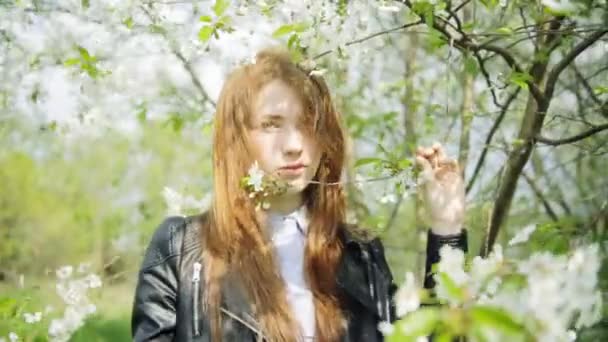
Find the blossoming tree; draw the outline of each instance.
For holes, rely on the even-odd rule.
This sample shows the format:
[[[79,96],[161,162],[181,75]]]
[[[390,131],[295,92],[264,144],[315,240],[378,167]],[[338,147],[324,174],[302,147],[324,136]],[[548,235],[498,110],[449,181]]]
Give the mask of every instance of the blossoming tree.
[[[272,0],[260,1],[198,0],[0,1],[0,125],[4,151],[17,151],[41,160],[52,148],[20,133],[22,127],[37,127],[39,132],[50,133],[66,155],[82,155],[110,131],[126,136],[134,146],[145,140],[148,123],[159,122],[178,133],[186,145],[208,152],[209,130],[216,99],[226,71],[248,60],[258,48],[272,44],[285,44],[296,60],[329,80],[351,136],[353,161],[348,166],[344,184],[349,196],[349,219],[369,228],[386,239],[390,261],[406,279],[396,298],[401,321],[393,325],[384,322],[380,328],[391,340],[417,340],[434,333],[440,340],[462,335],[478,341],[525,340],[553,341],[573,339],[579,330],[602,320],[601,264],[608,221],[605,177],[598,176],[607,166],[605,137],[608,126],[607,4],[606,0],[488,0],[472,1],[418,0],[370,1]],[[480,257],[443,249],[450,257],[436,266],[437,293],[420,292],[423,225],[416,218],[415,183],[412,157],[417,141],[441,140],[463,167],[470,210],[467,223],[473,246],[478,248]],[[110,171],[125,177],[119,192],[142,193],[147,185],[140,176],[158,161],[136,146],[123,169]],[[210,183],[199,182],[197,192],[182,194],[168,184],[163,193],[170,214],[182,214],[206,206]],[[0,335],[12,340],[26,336],[28,327],[40,322],[44,308],[17,314],[15,301],[8,299],[0,304],[0,315],[20,324],[19,331],[0,325]],[[88,301],[54,321],[43,321],[47,336],[64,341],[93,310]],[[1,246],[20,237],[19,215],[7,212],[0,220],[8,233]],[[99,284],[94,278],[63,285],[60,295],[74,306],[76,290]],[[254,166],[244,182],[256,200],[262,194],[263,178]],[[7,266],[27,258],[0,247],[0,280]],[[97,231],[100,266],[107,262],[103,231]],[[141,200],[120,201],[126,208],[141,212]],[[111,202],[116,194],[94,189],[104,201]],[[207,166],[204,173],[183,174],[184,179],[211,175]],[[132,231],[125,229],[116,241],[126,241]],[[1,198],[15,198],[12,192],[0,190]],[[138,225],[143,220],[139,216],[123,225]],[[407,265],[412,273],[400,272]]]

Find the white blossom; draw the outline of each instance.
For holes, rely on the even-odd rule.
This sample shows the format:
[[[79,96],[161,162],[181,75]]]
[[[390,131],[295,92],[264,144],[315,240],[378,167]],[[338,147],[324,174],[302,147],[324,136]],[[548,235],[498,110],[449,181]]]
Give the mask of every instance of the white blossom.
[[[256,192],[264,190],[263,189],[262,181],[263,183],[264,172],[260,169],[257,161],[255,161],[253,165],[250,168],[248,172],[248,185],[250,185],[254,187],[254,191]]]
[[[86,262],[84,263],[80,263],[78,267],[78,273],[82,274],[87,272],[89,271],[91,267],[91,263],[90,262]]]
[[[36,312],[34,313],[25,313],[23,314],[25,322],[29,324],[40,322],[42,317],[42,313],[40,312]]]
[[[536,230],[537,226],[536,224],[531,224],[521,229],[508,243],[509,246],[511,246],[522,243],[528,241],[532,233]]]
[[[402,317],[408,313],[414,311],[419,308],[420,304],[420,299],[418,287],[416,286],[414,274],[411,272],[407,272],[406,277],[404,283],[397,291],[395,295],[396,313],[398,317]]]
[[[63,266],[56,271],[56,274],[59,279],[66,279],[70,277],[71,276],[73,271],[73,267],[69,265],[65,265],[67,266]]]
[[[378,325],[378,329],[382,334],[384,336],[388,336],[392,335],[395,329],[394,325],[389,322],[385,321],[381,321]]]
[[[439,252],[440,256],[440,261],[438,264],[438,272],[442,272],[446,274],[458,285],[462,285],[469,279],[469,275],[464,271],[464,264],[465,258],[464,253],[462,250],[454,248],[448,245],[446,245],[441,248]]]
[[[570,13],[575,12],[578,8],[577,4],[570,0],[541,0],[542,5],[543,5],[553,11],[561,13]]]
[[[185,215],[185,211],[191,209],[201,209],[207,206],[209,200],[209,196],[206,196],[200,199],[197,199],[192,196],[188,196],[181,194],[175,190],[169,187],[164,187],[162,194],[164,198],[167,209],[167,215],[173,216],[171,215],[183,216]]]
[[[379,11],[390,12],[398,12],[402,9],[398,6],[390,5],[381,5],[383,6],[379,6],[378,9]]]
[[[14,332],[10,332],[9,335],[9,340],[12,342],[18,341],[19,340],[19,336],[15,333]]]
[[[495,292],[500,284],[500,278],[496,277],[492,277],[502,265],[503,261],[502,247],[497,244],[487,258],[483,258],[477,255],[472,261],[470,273],[471,279],[469,290],[474,294],[483,295],[480,292],[484,286],[487,292],[491,293]]]
[[[97,311],[96,307],[90,300],[88,296],[88,291],[94,288],[98,288],[102,286],[101,278],[94,274],[90,274],[80,278],[60,278],[56,286],[57,293],[66,305],[63,316],[53,319],[48,326],[48,333],[51,341],[60,342],[69,341],[71,335],[83,325],[86,318]],[[55,311],[47,307],[44,312]]]
[[[88,283],[88,287],[91,288],[98,288],[102,286],[102,282],[100,277],[95,274],[91,274],[87,276],[86,281]]]
[[[396,203],[397,201],[397,197],[395,194],[391,193],[387,194],[384,194],[380,199],[380,203],[386,204],[387,203]]]
[[[314,69],[316,70],[312,70],[309,74],[311,76],[323,76],[327,71],[327,69]]]

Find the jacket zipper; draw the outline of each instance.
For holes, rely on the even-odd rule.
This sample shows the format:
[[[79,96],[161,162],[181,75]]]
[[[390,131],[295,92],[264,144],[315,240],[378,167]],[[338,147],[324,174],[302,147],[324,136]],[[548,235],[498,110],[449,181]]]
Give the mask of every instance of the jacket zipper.
[[[192,278],[193,288],[193,313],[192,317],[193,321],[193,336],[200,336],[199,319],[199,309],[200,293],[199,295],[200,287],[200,281],[201,263],[195,262],[193,266],[193,274]]]
[[[362,254],[363,258],[365,261],[368,280],[369,289],[370,295],[373,301],[378,305],[379,303],[376,302],[376,295],[374,283],[375,282],[375,278],[373,273],[372,266],[369,254],[367,250],[363,249],[363,246],[362,249]]]

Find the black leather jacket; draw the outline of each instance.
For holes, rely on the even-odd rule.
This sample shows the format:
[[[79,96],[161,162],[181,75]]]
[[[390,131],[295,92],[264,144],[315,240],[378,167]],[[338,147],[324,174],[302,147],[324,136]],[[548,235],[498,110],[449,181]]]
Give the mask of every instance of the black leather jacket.
[[[200,304],[202,292],[201,270],[200,222],[202,215],[187,217],[169,217],[158,227],[146,252],[140,271],[134,299],[132,317],[132,336],[134,341],[211,341],[209,323]],[[363,341],[371,342],[384,340],[376,328],[381,321],[395,321],[395,309],[392,298],[396,289],[391,272],[386,262],[382,243],[377,239],[366,242],[354,237],[347,228],[342,228],[341,235],[345,249],[336,277],[337,283],[342,295],[342,306],[348,322],[347,331],[341,342]],[[264,339],[237,282],[226,279],[222,287],[223,294],[222,307],[222,332],[224,341],[258,341]],[[446,243],[466,249],[466,230],[465,233],[447,238],[437,236],[429,232],[429,240],[427,246],[427,271],[430,271],[430,264],[438,260],[440,246]],[[424,286],[432,286],[432,280],[427,276]]]

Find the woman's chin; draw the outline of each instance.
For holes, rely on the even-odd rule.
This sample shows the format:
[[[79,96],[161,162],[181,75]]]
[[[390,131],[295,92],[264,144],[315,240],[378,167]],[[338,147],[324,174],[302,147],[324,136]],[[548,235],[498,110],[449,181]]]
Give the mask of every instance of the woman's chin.
[[[286,191],[287,194],[297,194],[302,192],[306,187],[307,183],[304,179],[300,178],[295,178],[297,179],[284,179],[285,181],[288,185],[288,187]]]

